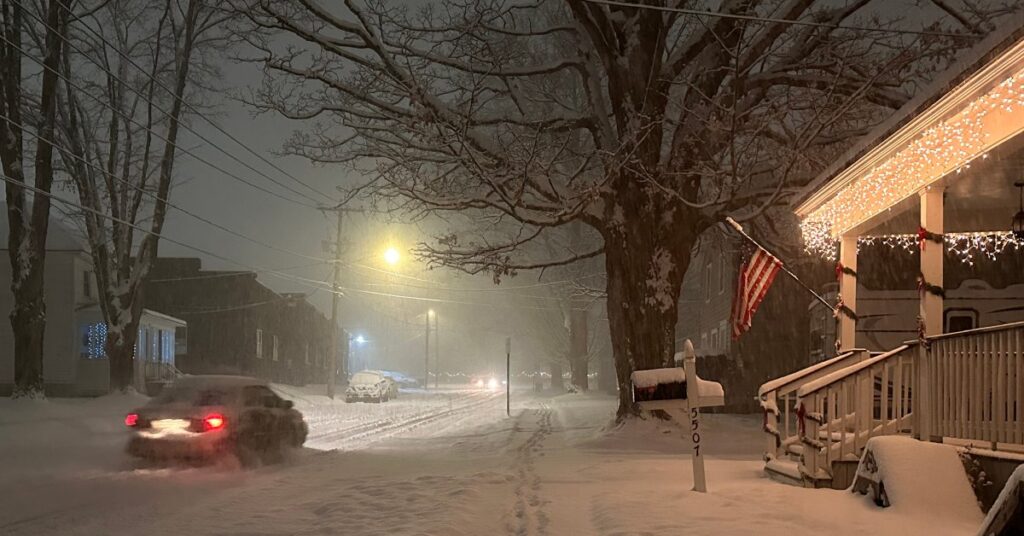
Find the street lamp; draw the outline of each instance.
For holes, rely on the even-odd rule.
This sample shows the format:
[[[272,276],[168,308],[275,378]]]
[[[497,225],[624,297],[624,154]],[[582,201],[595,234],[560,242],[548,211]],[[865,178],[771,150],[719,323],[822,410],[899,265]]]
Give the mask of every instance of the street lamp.
[[[385,251],[383,256],[384,260],[388,265],[392,266],[396,266],[399,262],[401,258],[400,252],[394,247],[388,247]]]
[[[366,341],[365,337],[363,335],[359,335],[355,338],[355,342],[360,345],[364,344]]]

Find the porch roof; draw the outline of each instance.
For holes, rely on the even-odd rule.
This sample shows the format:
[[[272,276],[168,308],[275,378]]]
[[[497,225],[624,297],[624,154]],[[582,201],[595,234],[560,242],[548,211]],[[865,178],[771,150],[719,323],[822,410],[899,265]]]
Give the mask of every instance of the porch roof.
[[[908,205],[916,206],[913,195],[933,185],[952,186],[975,159],[987,157],[989,152],[1024,131],[1024,16],[1023,12],[1004,22],[1003,30],[991,35],[969,51],[947,72],[850,150],[829,169],[817,177],[797,199],[796,214],[802,219],[804,235],[808,242],[834,238],[846,233],[861,234],[886,222]],[[1014,151],[1000,150],[1004,164],[1012,153],[1017,153],[1015,144]],[[958,188],[970,197],[972,189],[958,183]],[[1004,199],[1005,192],[999,191],[995,198]],[[996,185],[988,189],[995,191],[1006,187]]]

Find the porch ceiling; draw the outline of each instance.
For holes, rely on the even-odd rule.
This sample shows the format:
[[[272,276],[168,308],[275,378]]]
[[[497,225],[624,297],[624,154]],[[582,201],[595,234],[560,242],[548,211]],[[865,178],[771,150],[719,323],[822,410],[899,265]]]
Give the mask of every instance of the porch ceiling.
[[[1013,182],[1022,169],[1020,154],[1024,129],[1024,43],[1021,39],[911,121],[810,196],[796,211],[803,220],[802,226],[805,242],[809,248],[827,250],[827,242],[839,236],[914,232],[917,226],[918,193],[929,187],[947,187],[950,201],[946,230],[992,231],[1005,230],[1013,214],[1014,199]]]
[[[1024,180],[1024,134],[1019,134],[990,152],[986,158],[975,160],[970,167],[942,178],[931,186],[945,188],[945,232],[993,232],[1009,230],[1012,217],[1018,211],[1019,193],[1013,182]],[[916,233],[919,225],[919,201],[916,195],[902,201],[863,225],[857,230],[864,235],[875,235]]]

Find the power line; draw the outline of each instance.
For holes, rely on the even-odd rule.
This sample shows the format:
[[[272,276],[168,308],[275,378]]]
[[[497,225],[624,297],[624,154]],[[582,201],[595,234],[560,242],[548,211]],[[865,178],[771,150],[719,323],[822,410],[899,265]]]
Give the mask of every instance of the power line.
[[[220,260],[233,264],[288,280],[301,283],[316,289],[323,289],[323,282],[289,274],[275,270],[255,267],[218,254],[163,235],[142,227],[134,223],[101,212],[90,207],[86,207],[59,197],[51,193],[0,173],[0,180],[32,192],[38,195],[42,195],[67,206],[92,213],[102,218],[126,225],[141,232]]]
[[[851,30],[878,33],[887,33],[926,36],[953,37],[957,38],[970,37],[980,37],[980,34],[970,33],[961,34],[923,30],[910,30],[886,28],[851,26],[808,21],[725,13],[633,3],[611,0],[582,0],[587,3],[620,7],[626,7],[699,16],[704,16],[760,22],[765,22],[836,29]]]
[[[331,201],[333,198],[287,172],[249,147],[219,126],[186,101],[177,96],[175,92],[137,63],[130,57],[109,41],[101,34],[88,25],[81,25],[94,35],[148,78],[194,113],[244,149],[299,184]],[[159,111],[168,116],[168,112],[162,109],[129,84],[108,69],[102,64],[80,48],[64,35],[51,26],[42,18],[24,7],[20,0],[14,0],[18,5],[33,18],[45,27],[103,71],[126,86],[131,91],[151,104]],[[181,126],[205,142],[212,145],[227,156],[278,185],[311,201],[316,202],[313,198],[292,189],[238,158],[190,127],[186,123]]]
[[[123,179],[104,169],[100,166],[76,154],[66,147],[27,129],[23,123],[17,123],[1,112],[0,118],[17,127],[35,139],[49,144],[61,151],[61,153],[81,162],[102,174],[134,189],[142,194],[155,200],[165,203],[168,207],[173,208],[197,220],[234,236],[269,249],[299,257],[328,263],[332,260],[293,251],[266,243],[233,230],[174,204],[165,198],[161,198],[156,194],[152,193],[128,180]]]
[[[197,155],[191,151],[172,142],[167,138],[141,123],[121,110],[116,109],[108,103],[86,91],[82,87],[68,79],[65,75],[47,65],[41,60],[29,54],[22,48],[4,35],[0,34],[0,38],[9,45],[19,51],[22,55],[55,74],[59,78],[71,86],[132,123],[147,131],[171,146],[176,148],[200,162],[242,183],[288,202],[308,208],[320,210],[322,206],[310,204],[287,197],[252,182],[222,168]],[[290,191],[295,191],[289,188]]]
[[[152,231],[141,226],[65,199],[58,197],[51,193],[0,173],[0,180],[43,196],[68,206],[92,213],[100,217],[126,225],[146,234],[151,235],[157,238],[192,250],[205,255],[227,262],[284,279],[300,283],[318,290],[326,290],[334,292],[325,282],[297,276],[274,270],[255,267]],[[341,296],[346,296],[342,291],[354,292],[364,294],[435,303],[447,303],[459,305],[539,310],[552,310],[549,308],[502,304],[493,304],[420,297],[378,292],[348,287],[337,287]]]

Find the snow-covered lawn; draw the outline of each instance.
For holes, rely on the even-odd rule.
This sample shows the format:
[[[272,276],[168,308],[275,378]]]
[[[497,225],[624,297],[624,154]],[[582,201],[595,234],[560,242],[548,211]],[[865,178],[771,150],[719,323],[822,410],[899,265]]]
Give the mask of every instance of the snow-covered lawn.
[[[189,535],[322,534],[368,535],[591,534],[780,534],[973,534],[977,521],[938,511],[928,517],[875,508],[866,498],[846,492],[797,488],[765,479],[760,460],[760,419],[755,416],[703,415],[710,494],[692,493],[690,462],[681,430],[669,422],[638,421],[608,430],[615,400],[599,394],[542,397],[515,392],[512,419],[506,418],[501,394],[459,389],[408,393],[386,404],[347,404],[327,400],[314,389],[281,388],[305,414],[311,427],[308,447],[284,464],[245,472],[229,467],[136,469],[120,452],[125,433],[121,415],[142,400],[130,397],[34,402],[0,401],[0,534],[104,534]]]

